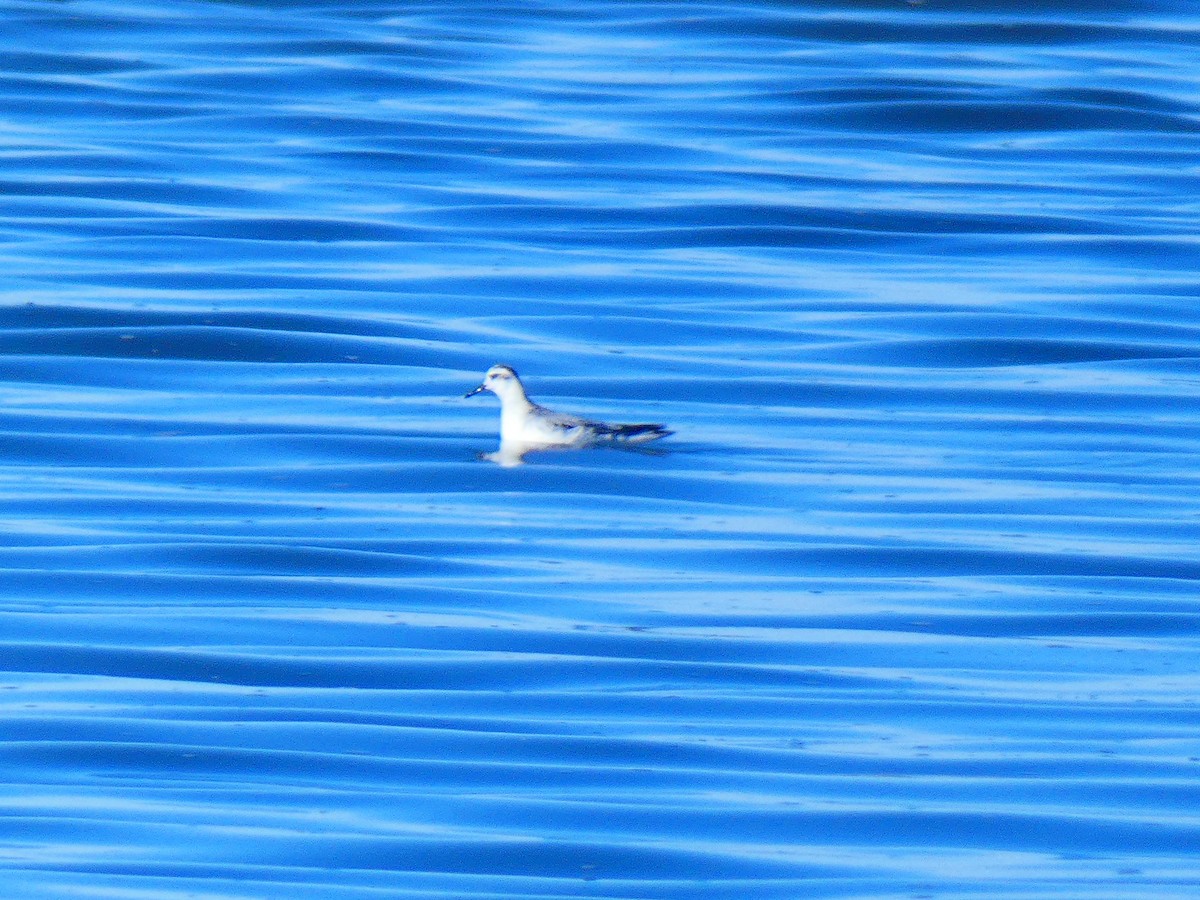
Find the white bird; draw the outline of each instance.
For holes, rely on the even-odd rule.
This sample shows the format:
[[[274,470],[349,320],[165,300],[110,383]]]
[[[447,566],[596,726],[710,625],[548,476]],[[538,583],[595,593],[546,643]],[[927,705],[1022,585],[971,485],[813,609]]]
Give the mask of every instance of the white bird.
[[[553,411],[530,400],[516,372],[507,365],[494,365],[487,371],[483,383],[464,396],[468,398],[484,391],[492,391],[501,401],[501,455],[519,457],[525,450],[548,447],[586,447],[601,444],[640,444],[666,437],[673,433],[660,424],[609,424]]]

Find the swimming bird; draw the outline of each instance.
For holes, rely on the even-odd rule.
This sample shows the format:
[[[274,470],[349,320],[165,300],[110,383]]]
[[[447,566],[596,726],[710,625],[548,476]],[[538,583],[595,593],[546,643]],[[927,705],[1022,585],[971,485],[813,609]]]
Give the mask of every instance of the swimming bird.
[[[640,444],[666,437],[673,433],[660,424],[609,424],[553,411],[530,400],[517,373],[508,365],[496,365],[487,370],[483,383],[464,396],[468,398],[484,391],[492,391],[501,401],[501,449],[544,447],[586,447],[601,444]]]

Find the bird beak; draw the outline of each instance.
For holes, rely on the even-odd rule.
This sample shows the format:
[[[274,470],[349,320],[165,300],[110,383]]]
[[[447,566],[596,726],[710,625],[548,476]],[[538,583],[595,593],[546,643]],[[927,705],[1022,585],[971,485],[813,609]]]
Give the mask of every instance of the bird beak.
[[[486,384],[482,384],[475,389],[464,395],[464,399],[469,398],[477,394],[487,390]]]

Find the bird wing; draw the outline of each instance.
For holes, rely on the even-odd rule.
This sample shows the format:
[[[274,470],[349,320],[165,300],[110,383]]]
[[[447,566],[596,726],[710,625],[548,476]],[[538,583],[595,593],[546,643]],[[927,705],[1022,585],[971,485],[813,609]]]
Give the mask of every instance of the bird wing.
[[[633,443],[645,442],[665,437],[673,433],[663,425],[655,423],[615,424],[605,423],[551,410],[535,404],[536,417],[539,426],[543,426],[548,430],[568,430],[572,432],[570,442],[599,440],[600,441],[619,441]]]
[[[608,425],[601,423],[591,423],[598,436],[613,440],[633,442],[641,442],[659,439],[667,436],[673,433],[661,424],[647,423]]]

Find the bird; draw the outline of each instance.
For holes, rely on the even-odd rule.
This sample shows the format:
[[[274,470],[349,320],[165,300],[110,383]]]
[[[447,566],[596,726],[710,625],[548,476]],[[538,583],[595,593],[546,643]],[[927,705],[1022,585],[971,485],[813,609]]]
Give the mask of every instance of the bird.
[[[601,445],[639,445],[666,437],[674,433],[661,424],[610,424],[553,411],[530,400],[516,371],[508,365],[495,365],[488,369],[482,383],[463,397],[468,398],[485,391],[493,392],[501,402],[501,453],[521,455],[525,450],[550,447],[579,448]]]

